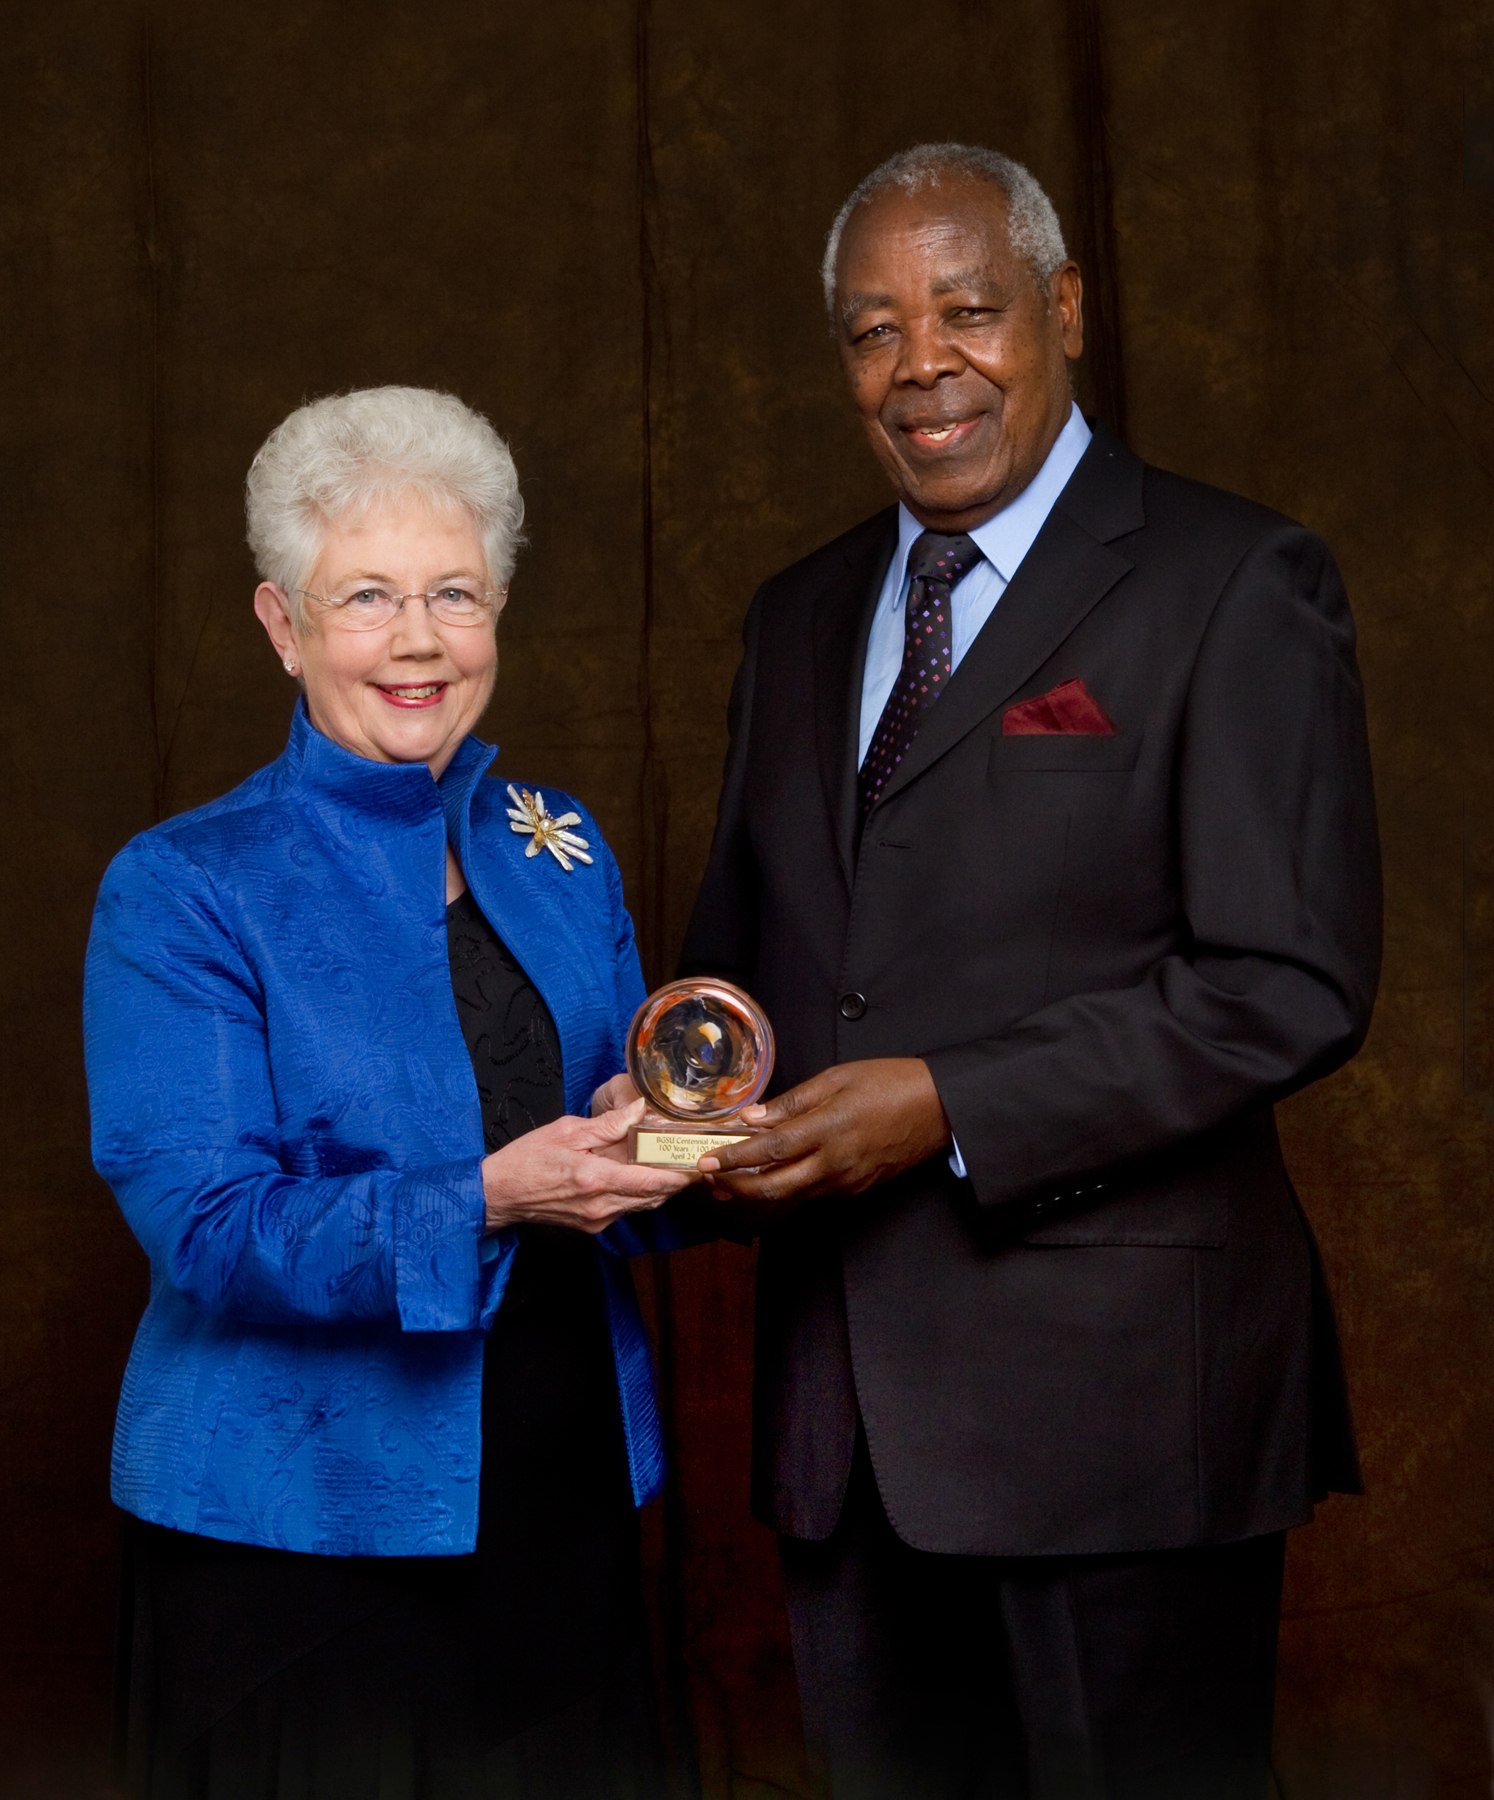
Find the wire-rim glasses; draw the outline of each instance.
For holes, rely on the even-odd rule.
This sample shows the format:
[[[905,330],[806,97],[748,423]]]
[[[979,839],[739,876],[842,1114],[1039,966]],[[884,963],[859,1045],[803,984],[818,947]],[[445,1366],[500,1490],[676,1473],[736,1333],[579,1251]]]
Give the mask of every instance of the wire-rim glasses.
[[[448,582],[426,592],[400,593],[378,583],[361,583],[339,593],[321,594],[306,590],[297,590],[300,595],[325,609],[328,623],[347,630],[371,630],[387,624],[399,614],[408,600],[422,599],[433,619],[454,627],[476,627],[491,624],[497,615],[495,605],[502,591],[461,582]]]

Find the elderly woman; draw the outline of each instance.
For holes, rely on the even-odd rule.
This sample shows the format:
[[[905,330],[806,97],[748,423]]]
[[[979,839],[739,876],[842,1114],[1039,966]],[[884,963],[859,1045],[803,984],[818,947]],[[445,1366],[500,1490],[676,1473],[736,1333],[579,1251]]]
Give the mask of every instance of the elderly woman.
[[[131,1746],[137,1788],[155,1797],[622,1796],[656,1791],[640,1654],[636,1508],[659,1487],[662,1457],[645,1344],[621,1252],[642,1242],[630,1214],[655,1208],[689,1178],[629,1165],[621,1144],[636,1108],[583,1117],[594,1089],[621,1070],[625,1031],[643,990],[617,869],[589,816],[570,798],[484,778],[496,752],[471,734],[489,701],[522,511],[511,457],[487,422],[448,395],[386,387],[310,403],[272,432],[248,475],[248,535],[262,578],[254,606],[285,669],[304,689],[284,754],[219,800],[143,833],[111,865],[98,904],[88,963],[86,1037],[96,1160],[151,1262],[151,1292],[123,1385],[112,1470],[115,1500],[137,1519]]]

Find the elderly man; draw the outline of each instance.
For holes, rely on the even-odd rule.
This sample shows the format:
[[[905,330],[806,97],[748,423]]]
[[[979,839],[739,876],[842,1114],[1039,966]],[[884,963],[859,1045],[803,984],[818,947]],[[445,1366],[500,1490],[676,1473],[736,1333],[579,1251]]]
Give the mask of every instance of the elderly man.
[[[1082,348],[1081,284],[1050,203],[1027,170],[986,150],[938,144],[893,157],[856,188],[833,226],[823,267],[833,329],[857,413],[900,502],[767,582],[750,607],[716,839],[687,942],[685,967],[732,975],[761,998],[776,1026],[784,1090],[755,1117],[761,1133],[705,1162],[715,1189],[761,1222],[755,1506],[780,1533],[804,1713],[840,1796],[1106,1795],[1107,1800],[1261,1800],[1266,1785],[1283,1537],[1325,1491],[1358,1484],[1332,1319],[1312,1241],[1283,1165],[1271,1105],[1350,1057],[1367,1029],[1379,958],[1378,860],[1353,631],[1337,571],[1318,538],[1265,508],[1149,467],[1072,405],[1069,368]]]

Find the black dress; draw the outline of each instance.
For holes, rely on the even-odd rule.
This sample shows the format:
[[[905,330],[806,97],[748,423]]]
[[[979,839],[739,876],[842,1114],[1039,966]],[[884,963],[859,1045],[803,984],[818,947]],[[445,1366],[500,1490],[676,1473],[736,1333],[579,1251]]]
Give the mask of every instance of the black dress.
[[[597,1253],[584,1233],[524,1225],[509,1284],[484,1354],[478,1543],[469,1557],[332,1558],[240,1545],[138,1523],[133,1527],[133,1617],[128,1749],[132,1790],[153,1800],[619,1800],[644,1800],[663,1789],[642,1640],[638,1542]],[[447,908],[453,989],[479,1092],[488,1151],[563,1113],[559,1038],[544,1002],[467,894]]]

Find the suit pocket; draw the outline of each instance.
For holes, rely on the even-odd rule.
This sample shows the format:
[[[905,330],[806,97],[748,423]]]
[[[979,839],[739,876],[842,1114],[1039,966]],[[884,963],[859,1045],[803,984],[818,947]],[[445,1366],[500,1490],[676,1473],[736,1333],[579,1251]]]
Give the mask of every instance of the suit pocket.
[[[1130,1192],[1108,1201],[1064,1207],[1061,1202],[1039,1211],[1036,1221],[1021,1235],[1021,1242],[1034,1246],[1108,1246],[1213,1249],[1222,1248],[1228,1239],[1228,1199],[1223,1193],[1193,1190]]]
[[[1007,736],[993,735],[989,743],[988,774],[993,777],[1011,773],[1046,771],[1077,772],[1123,772],[1135,768],[1143,736],[1138,732],[1108,736],[1074,733],[1060,733]]]

